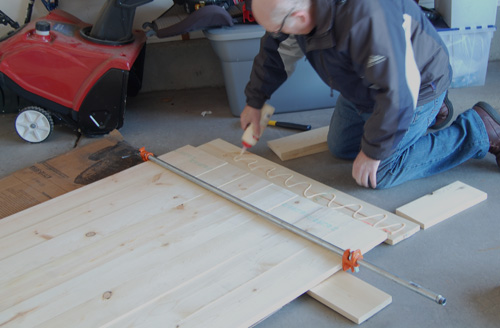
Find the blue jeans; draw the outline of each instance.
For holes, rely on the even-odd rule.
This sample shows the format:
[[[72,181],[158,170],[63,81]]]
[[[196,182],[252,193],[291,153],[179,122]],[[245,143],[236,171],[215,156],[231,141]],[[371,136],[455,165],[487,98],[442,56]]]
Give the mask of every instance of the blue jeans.
[[[406,133],[393,152],[389,157],[381,161],[377,173],[377,188],[388,188],[412,180],[429,176],[452,168],[471,158],[482,158],[487,154],[489,147],[489,139],[484,125],[480,117],[474,110],[470,109],[459,115],[455,121],[448,127],[435,132],[427,133],[428,127],[432,126],[443,102],[446,93],[443,93],[440,97],[415,109],[412,122]],[[341,96],[339,96],[331,121],[327,140],[330,151],[334,156],[345,159],[355,159],[359,152],[365,123],[371,114],[361,112],[350,102]]]

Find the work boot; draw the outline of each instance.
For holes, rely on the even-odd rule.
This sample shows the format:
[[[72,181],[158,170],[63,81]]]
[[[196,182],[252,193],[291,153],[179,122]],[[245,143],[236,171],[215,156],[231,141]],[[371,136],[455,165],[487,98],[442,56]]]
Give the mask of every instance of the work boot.
[[[453,116],[454,112],[453,106],[451,102],[448,97],[448,93],[447,93],[444,100],[439,112],[436,117],[436,120],[434,125],[429,128],[434,129],[440,129],[450,122]]]
[[[484,124],[489,138],[490,145],[489,152],[496,156],[496,161],[498,166],[500,167],[500,113],[496,110],[490,105],[484,102],[479,102],[473,106],[473,110],[474,110],[478,113]]]

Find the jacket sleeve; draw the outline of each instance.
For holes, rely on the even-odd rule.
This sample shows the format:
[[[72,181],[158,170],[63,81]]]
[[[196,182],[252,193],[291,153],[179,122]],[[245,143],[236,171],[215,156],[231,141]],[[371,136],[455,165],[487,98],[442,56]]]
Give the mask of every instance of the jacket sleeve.
[[[294,71],[296,61],[304,56],[293,36],[289,36],[283,39],[275,39],[271,37],[266,33],[261,40],[260,50],[254,60],[249,81],[245,89],[247,104],[255,108],[260,109],[271,96],[286,80]]]
[[[362,140],[361,148],[366,155],[374,159],[383,160],[393,153],[409,127],[416,107],[420,87],[421,77],[414,55],[411,41],[412,33],[412,20],[410,16],[402,14],[401,8],[384,8],[368,15],[356,23],[357,27],[351,30],[349,51],[353,62],[354,69],[374,96],[375,103],[372,114],[366,123]]]

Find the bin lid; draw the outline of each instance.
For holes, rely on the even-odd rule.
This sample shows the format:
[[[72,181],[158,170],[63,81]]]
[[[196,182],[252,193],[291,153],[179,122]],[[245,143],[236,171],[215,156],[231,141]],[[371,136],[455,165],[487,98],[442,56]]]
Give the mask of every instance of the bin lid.
[[[247,39],[251,39],[260,38],[264,35],[265,31],[263,27],[259,25],[255,24],[236,24],[232,26],[224,26],[220,28],[216,28],[208,29],[203,31],[205,35],[209,40],[218,41],[227,41]]]
[[[457,33],[464,34],[473,33],[490,32],[492,33],[496,31],[497,27],[493,25],[489,25],[489,26],[466,27],[462,28],[451,28],[445,27],[447,28],[436,28],[436,30],[440,33],[447,33],[445,34],[453,33]]]
[[[462,31],[466,31],[471,32],[475,31],[479,32],[484,31],[496,31],[496,27],[495,25],[473,26],[457,28],[458,27],[452,28],[450,28],[446,23],[442,17],[440,19],[432,23],[438,32],[445,32]]]

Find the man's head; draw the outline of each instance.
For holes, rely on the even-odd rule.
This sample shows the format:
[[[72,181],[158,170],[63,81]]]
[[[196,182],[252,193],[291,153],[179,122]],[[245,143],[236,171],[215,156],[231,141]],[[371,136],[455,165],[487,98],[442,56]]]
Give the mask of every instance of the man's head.
[[[285,33],[288,34],[308,34],[315,27],[314,16],[314,12],[312,7],[311,0],[252,0],[252,12],[257,22],[269,32],[273,34]]]

